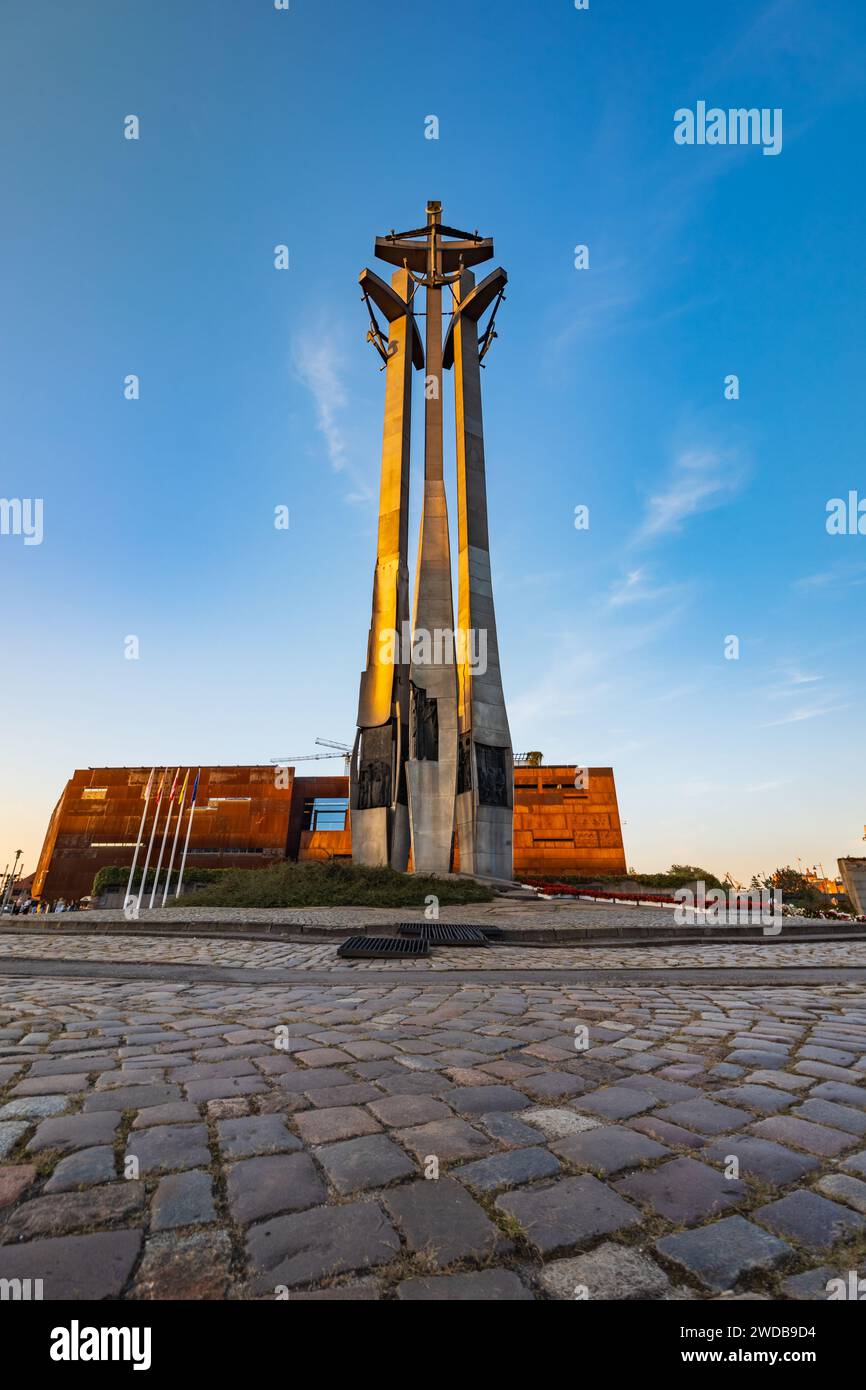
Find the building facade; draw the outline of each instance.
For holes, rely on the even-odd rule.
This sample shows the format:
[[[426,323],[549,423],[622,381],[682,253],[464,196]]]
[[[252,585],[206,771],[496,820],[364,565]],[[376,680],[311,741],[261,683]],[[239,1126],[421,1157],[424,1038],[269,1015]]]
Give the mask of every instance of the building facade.
[[[348,777],[344,776],[295,777],[294,769],[266,766],[202,767],[189,844],[186,879],[194,868],[265,867],[288,860],[352,859]],[[516,878],[625,874],[626,864],[612,768],[585,768],[585,786],[576,789],[574,765],[514,768],[514,873]],[[44,900],[76,900],[90,894],[96,873],[103,867],[132,865],[150,768],[93,768],[76,770],[63,791],[51,817],[34,878],[33,896]],[[137,866],[140,873],[153,824],[156,797],[151,797]],[[157,824],[151,866],[155,865],[167,819],[168,801],[165,796]],[[168,828],[166,862],[177,823],[176,802]],[[190,802],[183,810],[180,845],[186,836]],[[459,835],[455,834],[453,868],[460,869]]]

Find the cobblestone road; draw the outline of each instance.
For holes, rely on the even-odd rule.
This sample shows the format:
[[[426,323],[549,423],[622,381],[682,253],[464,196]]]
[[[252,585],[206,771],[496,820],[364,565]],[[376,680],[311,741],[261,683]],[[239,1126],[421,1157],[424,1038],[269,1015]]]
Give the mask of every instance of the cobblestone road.
[[[653,969],[777,967],[829,967],[866,966],[866,941],[786,943],[782,941],[720,945],[535,947],[433,948],[431,955],[424,960],[344,961],[337,956],[337,945],[282,942],[256,942],[227,938],[146,936],[66,935],[39,931],[26,934],[0,934],[0,958],[25,959],[41,957],[92,962],[177,963],[259,969],[390,971],[447,972],[457,970],[516,970],[640,968]]]
[[[731,1289],[774,1298],[826,1298],[828,1280],[866,1265],[866,990],[859,984],[725,988],[684,984],[552,986],[520,979],[503,985],[458,983],[434,972],[400,987],[360,969],[355,980],[278,986],[3,978],[0,965],[0,1279],[43,1278],[47,1298],[572,1299],[581,1288],[594,1298],[711,1298]],[[125,943],[100,938],[100,956]],[[240,943],[210,942],[207,949],[237,950]]]

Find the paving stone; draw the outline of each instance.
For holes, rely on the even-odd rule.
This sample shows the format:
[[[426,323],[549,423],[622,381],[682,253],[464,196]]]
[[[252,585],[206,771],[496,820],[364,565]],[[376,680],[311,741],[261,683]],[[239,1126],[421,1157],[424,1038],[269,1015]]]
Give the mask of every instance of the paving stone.
[[[813,1080],[833,1080],[850,1085],[856,1074],[850,1070],[818,1061],[803,1060],[797,1062],[793,1068],[796,1073],[804,1075]]]
[[[33,1078],[42,1078],[53,1076],[87,1074],[106,1068],[106,1059],[98,1054],[85,1054],[73,1057],[51,1059],[47,1058],[33,1062],[28,1075]]]
[[[846,1156],[841,1162],[845,1167],[866,1176],[866,1148],[863,1151]]]
[[[743,1180],[729,1180],[716,1170],[694,1159],[681,1157],[647,1171],[638,1172],[616,1182],[614,1186],[617,1191],[652,1209],[678,1225],[692,1225],[704,1217],[718,1213],[747,1196],[747,1189]]]
[[[353,1059],[352,1055],[338,1048],[315,1048],[309,1050],[301,1051],[295,1054],[295,1059],[312,1068],[328,1067],[345,1063],[350,1063]]]
[[[342,1196],[383,1186],[397,1179],[417,1174],[417,1167],[386,1134],[376,1134],[331,1144],[316,1150],[316,1158],[325,1170],[331,1182]]]
[[[650,1161],[672,1156],[670,1150],[645,1135],[626,1127],[606,1126],[588,1132],[571,1135],[553,1144],[554,1152],[575,1166],[591,1169],[602,1176],[608,1176]]]
[[[140,1218],[144,1204],[145,1188],[142,1182],[126,1181],[78,1192],[41,1196],[20,1205],[7,1219],[0,1233],[0,1240],[4,1243],[30,1240],[69,1233],[86,1228],[116,1224]]]
[[[308,1153],[293,1153],[286,1155],[273,1155],[245,1159],[228,1169],[226,1188],[230,1210],[235,1221],[246,1224],[283,1212],[297,1211],[324,1202],[327,1195],[325,1186]]]
[[[756,1048],[739,1048],[730,1052],[725,1060],[730,1063],[740,1064],[746,1067],[757,1068],[767,1071],[785,1069],[789,1059],[785,1055]]]
[[[487,1134],[510,1147],[524,1147],[537,1145],[539,1136],[538,1130],[525,1123],[522,1118],[518,1118],[518,1112],[499,1111],[475,1116],[475,1122],[482,1125]],[[528,1112],[519,1112],[521,1116]]]
[[[452,1111],[445,1103],[430,1096],[402,1096],[384,1097],[380,1094],[378,1099],[369,1104],[369,1109],[378,1121],[390,1128],[406,1128],[452,1117]]]
[[[68,1108],[70,1102],[67,1096],[50,1096],[21,1097],[10,1100],[0,1108],[0,1122],[29,1119],[44,1118],[61,1114]]]
[[[203,1081],[225,1080],[231,1082],[239,1079],[257,1076],[257,1071],[252,1062],[245,1059],[231,1059],[220,1062],[204,1062],[183,1066],[174,1066],[170,1073],[173,1082],[186,1085]],[[232,1093],[226,1090],[227,1095]]]
[[[731,1048],[746,1048],[759,1047],[763,1050],[777,1054],[786,1055],[790,1053],[790,1045],[782,1042],[772,1040],[757,1033],[750,1034],[738,1034],[731,1041]]]
[[[477,1087],[455,1087],[449,1094],[449,1105],[461,1113],[472,1115],[497,1111],[514,1111],[529,1107],[528,1098],[521,1092],[512,1087],[494,1083]]]
[[[437,1180],[420,1180],[383,1193],[382,1201],[397,1229],[401,1231],[410,1251],[417,1254],[423,1254],[441,1268],[464,1259],[486,1260],[498,1250],[505,1254],[505,1239],[483,1210],[459,1183],[448,1177],[442,1177]]]
[[[88,1077],[86,1073],[51,1077],[28,1077],[16,1085],[11,1092],[12,1096],[31,1096],[64,1094],[71,1095],[86,1091],[88,1084]]]
[[[738,1214],[711,1223],[699,1229],[663,1237],[656,1242],[656,1250],[680,1270],[694,1276],[707,1288],[718,1291],[732,1290],[745,1275],[777,1269],[794,1255],[791,1247]]]
[[[866,1183],[848,1175],[840,1174],[831,1174],[822,1178],[817,1185],[819,1191],[824,1195],[830,1198],[839,1200],[852,1208],[862,1215],[866,1215]]]
[[[151,1208],[151,1229],[155,1231],[185,1226],[209,1224],[217,1220],[217,1215],[213,1200],[210,1174],[203,1170],[191,1170],[169,1175],[161,1179],[155,1193]]]
[[[539,1283],[553,1299],[574,1300],[579,1290],[586,1290],[586,1296],[593,1300],[657,1300],[665,1298],[672,1290],[666,1274],[646,1255],[634,1249],[611,1242],[604,1242],[590,1253],[547,1262],[538,1273]]]
[[[812,1191],[798,1190],[778,1200],[760,1207],[752,1214],[755,1220],[781,1236],[787,1237],[810,1249],[821,1250],[831,1246],[841,1239],[847,1239],[866,1228],[866,1222],[860,1215]]]
[[[4,1159],[13,1149],[20,1139],[27,1131],[29,1127],[28,1122],[14,1121],[0,1122],[0,1160]]]
[[[288,1131],[284,1121],[278,1115],[266,1114],[229,1119],[218,1122],[217,1127],[220,1151],[224,1161],[256,1155],[298,1150],[302,1147],[300,1141]]]
[[[810,1082],[809,1078],[785,1071],[776,1071],[756,1070],[747,1075],[745,1079],[747,1084],[758,1084],[778,1087],[786,1091],[797,1092],[809,1086]]]
[[[334,1141],[375,1134],[381,1131],[381,1126],[368,1111],[358,1107],[340,1107],[326,1110],[312,1110],[296,1115],[294,1121],[306,1144],[325,1144]]]
[[[155,1126],[129,1135],[126,1150],[126,1157],[134,1156],[138,1160],[139,1172],[143,1175],[173,1170],[208,1166],[211,1161],[206,1127],[202,1124],[190,1125]]]
[[[391,1262],[401,1250],[399,1236],[377,1202],[367,1201],[332,1207],[320,1207],[295,1215],[283,1216],[252,1226],[246,1236],[251,1293],[273,1296],[278,1288],[314,1283],[322,1278],[377,1267]]]
[[[148,1238],[130,1295],[135,1300],[221,1301],[225,1299],[231,1284],[230,1272],[232,1253],[230,1237],[224,1231],[203,1231],[180,1236],[175,1232],[153,1235]]]
[[[27,1146],[29,1152],[37,1152],[46,1149],[55,1148],[60,1150],[90,1147],[94,1145],[111,1144],[122,1117],[118,1110],[86,1114],[78,1114],[47,1119],[40,1124]]]
[[[291,1093],[312,1093],[318,1091],[357,1084],[357,1078],[351,1076],[337,1068],[307,1068],[296,1067],[292,1070],[283,1072],[276,1077],[277,1083],[282,1090]]]
[[[55,1167],[44,1189],[46,1193],[70,1191],[82,1187],[110,1182],[117,1178],[114,1148],[106,1144],[93,1147],[79,1150],[62,1159]]]
[[[522,1147],[491,1156],[457,1168],[453,1175],[477,1191],[484,1193],[490,1193],[502,1188],[515,1186],[540,1179],[554,1176],[561,1171],[561,1164],[547,1148],[537,1147]]]
[[[310,1103],[317,1108],[326,1109],[344,1106],[362,1105],[382,1098],[382,1091],[371,1083],[363,1082],[356,1084],[312,1091],[305,1093]]]
[[[47,1300],[93,1300],[116,1299],[120,1296],[139,1254],[144,1233],[137,1229],[29,1241],[0,1247],[0,1279],[43,1279],[43,1297]]]
[[[713,1093],[713,1100],[719,1100],[737,1107],[742,1107],[762,1115],[771,1115],[781,1112],[793,1104],[797,1098],[783,1090],[759,1084],[747,1083],[739,1086],[718,1090]]]
[[[577,1108],[615,1120],[628,1118],[654,1108],[657,1102],[655,1098],[643,1091],[621,1086],[601,1088],[589,1095],[582,1096],[577,1104]]]
[[[738,1129],[749,1122],[752,1118],[748,1111],[716,1102],[706,1098],[699,1098],[675,1103],[657,1112],[659,1118],[707,1136],[712,1136]]]
[[[672,1103],[679,1101],[700,1098],[703,1093],[699,1088],[690,1085],[654,1075],[629,1077],[627,1084],[627,1089],[647,1093],[655,1098],[660,1103],[665,1102]]]
[[[757,1122],[750,1128],[758,1135],[826,1157],[834,1157],[855,1145],[857,1140],[848,1133],[818,1125],[806,1120],[789,1115],[774,1117]]]
[[[367,1040],[359,1040],[344,1043],[345,1052],[360,1060],[378,1060],[385,1059],[393,1055],[396,1050],[391,1044],[379,1041]]]
[[[137,1130],[151,1127],[155,1125],[166,1125],[196,1123],[200,1121],[200,1115],[197,1107],[189,1102],[178,1102],[144,1108],[138,1111],[132,1125],[132,1130]]]
[[[296,1291],[291,1294],[292,1301],[375,1301],[380,1299],[382,1295],[381,1287],[374,1278],[370,1277],[352,1283],[319,1289]]]
[[[826,1081],[813,1086],[808,1099],[813,1100],[818,1099],[834,1102],[844,1106],[854,1107],[866,1111],[866,1086],[857,1086],[834,1081]]]
[[[32,1184],[37,1174],[37,1169],[35,1165],[12,1165],[0,1168],[0,1210],[10,1207],[23,1195]]]
[[[540,1101],[562,1100],[581,1095],[587,1090],[586,1082],[576,1075],[562,1071],[544,1071],[526,1078],[521,1084],[526,1093],[534,1099]]]
[[[561,1107],[542,1107],[536,1106],[522,1112],[521,1120],[532,1125],[549,1138],[562,1138],[596,1128],[601,1122],[577,1113],[572,1109]]]
[[[396,1295],[399,1301],[534,1301],[532,1294],[513,1272],[503,1269],[487,1269],[482,1271],[427,1278],[413,1278],[402,1282],[397,1288]]]
[[[216,1121],[245,1118],[251,1114],[251,1103],[247,1097],[234,1097],[206,1101],[205,1106],[208,1119]],[[269,1092],[265,1099],[269,1098]]]
[[[810,1098],[792,1112],[797,1117],[857,1136],[866,1135],[866,1114],[852,1107],[843,1105],[821,1098]]]
[[[489,1153],[493,1146],[487,1135],[472,1127],[464,1120],[454,1118],[447,1120],[440,1120],[394,1132],[394,1137],[422,1163],[429,1156],[436,1156],[441,1163],[471,1159]]]
[[[702,1156],[717,1163],[725,1164],[730,1156],[736,1156],[739,1162],[741,1176],[752,1178],[764,1183],[784,1187],[819,1167],[817,1159],[788,1149],[772,1141],[743,1133],[716,1140],[706,1147]]]
[[[600,1235],[607,1235],[639,1224],[641,1218],[637,1211],[594,1177],[586,1175],[561,1179],[546,1187],[506,1193],[496,1199],[496,1208],[517,1220],[530,1243],[543,1255],[550,1255],[576,1247]]]
[[[440,1097],[454,1090],[453,1083],[445,1077],[433,1075],[391,1074],[381,1077],[379,1084],[384,1091],[391,1095],[404,1094],[428,1094]]]
[[[254,1077],[243,1076],[237,1077],[216,1078],[212,1080],[191,1081],[184,1084],[188,1099],[192,1102],[198,1102],[261,1094],[267,1091],[267,1086],[262,1080]]]
[[[679,1126],[671,1124],[653,1115],[645,1115],[629,1120],[629,1127],[667,1145],[679,1147],[702,1149],[710,1141],[704,1136],[695,1134]]]
[[[180,1089],[177,1085],[165,1084],[161,1085],[136,1085],[90,1093],[85,1097],[84,1108],[85,1112],[94,1112],[112,1110],[138,1110],[151,1106],[162,1105],[182,1100]]]
[[[805,1045],[799,1049],[799,1059],[820,1061],[839,1067],[848,1067],[858,1059],[855,1053],[833,1048],[811,1045]]]
[[[806,1272],[789,1278],[782,1283],[781,1288],[784,1295],[789,1298],[798,1300],[823,1301],[829,1299],[828,1283],[839,1275],[829,1266],[820,1266]]]

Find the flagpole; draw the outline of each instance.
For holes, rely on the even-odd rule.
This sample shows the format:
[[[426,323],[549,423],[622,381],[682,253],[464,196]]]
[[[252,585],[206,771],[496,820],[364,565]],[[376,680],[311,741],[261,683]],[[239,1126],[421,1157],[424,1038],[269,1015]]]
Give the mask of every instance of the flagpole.
[[[138,895],[138,909],[140,909],[146,883],[146,877],[149,865],[163,794],[166,770],[164,769],[161,776],[153,824],[150,835],[143,873]]]
[[[172,782],[168,803],[167,814],[155,875],[154,883],[148,908],[153,909],[163,859],[166,840],[172,812],[172,807],[179,770],[178,766]]]
[[[193,817],[201,768],[199,768],[193,786],[188,824],[183,852],[179,872],[178,883],[175,895],[176,898],[180,896],[181,889],[187,856]]]
[[[166,879],[162,902],[162,907],[166,905],[170,882],[175,856],[185,801],[189,772],[187,768],[185,775],[178,807],[178,814]]]
[[[144,806],[138,830],[134,854],[124,901],[124,907],[128,904],[130,898],[132,885],[139,851],[142,841],[142,837],[152,785],[153,778],[155,773],[155,767],[152,767],[146,788]]]

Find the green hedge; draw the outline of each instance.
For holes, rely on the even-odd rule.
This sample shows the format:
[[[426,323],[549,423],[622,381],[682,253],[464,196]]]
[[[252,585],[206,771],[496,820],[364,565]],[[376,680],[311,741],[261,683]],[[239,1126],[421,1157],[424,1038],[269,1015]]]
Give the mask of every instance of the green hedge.
[[[449,879],[397,873],[387,868],[366,868],[335,860],[298,863],[289,862],[258,870],[232,869],[217,871],[222,877],[199,889],[183,894],[178,905],[192,906],[264,907],[351,906],[423,907],[428,896],[435,895],[441,905],[492,901],[494,894],[491,889],[470,879]]]
[[[100,869],[95,876],[91,892],[93,897],[97,897],[106,892],[117,890],[125,890],[129,879],[129,867],[107,866]],[[220,878],[231,870],[196,868],[185,871],[185,883],[207,885],[219,882]],[[145,891],[153,888],[155,873],[155,866],[148,870]],[[141,891],[141,874],[137,867],[134,886],[136,892]],[[176,888],[178,871],[176,865],[172,875],[172,885]],[[160,882],[165,883],[165,866],[162,867],[160,878]]]

